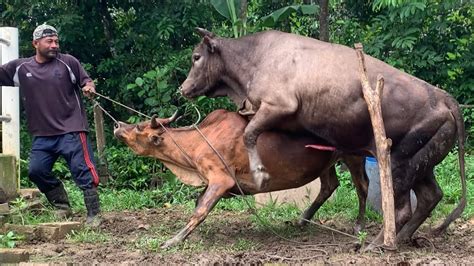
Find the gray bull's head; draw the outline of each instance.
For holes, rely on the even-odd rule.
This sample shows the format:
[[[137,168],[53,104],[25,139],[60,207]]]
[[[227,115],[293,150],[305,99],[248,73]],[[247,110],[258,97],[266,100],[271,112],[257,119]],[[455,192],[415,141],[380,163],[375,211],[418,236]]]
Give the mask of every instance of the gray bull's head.
[[[185,97],[192,98],[210,93],[217,84],[224,71],[224,66],[219,54],[218,40],[213,33],[198,27],[196,30],[203,39],[199,45],[194,49],[192,57],[192,66],[187,78],[180,87],[180,91]]]

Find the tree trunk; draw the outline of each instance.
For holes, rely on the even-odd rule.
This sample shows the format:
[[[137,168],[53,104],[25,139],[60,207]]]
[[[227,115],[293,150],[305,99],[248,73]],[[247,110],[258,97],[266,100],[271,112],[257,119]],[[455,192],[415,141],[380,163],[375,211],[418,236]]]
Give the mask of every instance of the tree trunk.
[[[329,42],[328,20],[329,13],[328,12],[328,0],[319,0],[320,11],[319,18],[320,31],[319,36],[319,40]]]
[[[384,237],[384,246],[396,251],[396,237],[395,214],[392,177],[391,172],[391,167],[390,150],[392,143],[391,139],[386,138],[386,134],[382,116],[381,101],[384,80],[380,74],[377,78],[377,82],[375,90],[371,88],[367,75],[363,52],[362,44],[358,43],[355,45],[357,56],[359,60],[360,77],[363,90],[363,95],[368,107],[372,125],[375,140],[378,164],[380,172],[380,177],[383,217],[384,229],[383,233]]]
[[[110,53],[111,53],[112,57],[116,57],[117,54],[114,46],[113,45],[113,21],[108,10],[108,5],[107,0],[100,0],[98,5],[98,9],[100,13],[105,37],[106,38]]]

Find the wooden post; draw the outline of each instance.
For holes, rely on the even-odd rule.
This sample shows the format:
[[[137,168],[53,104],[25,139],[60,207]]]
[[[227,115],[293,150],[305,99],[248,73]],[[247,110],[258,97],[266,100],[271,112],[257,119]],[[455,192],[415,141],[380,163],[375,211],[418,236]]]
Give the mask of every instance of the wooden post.
[[[381,75],[377,75],[377,82],[375,90],[371,88],[367,75],[363,52],[363,48],[362,44],[358,43],[355,46],[357,55],[359,59],[360,78],[362,85],[364,98],[367,103],[373,129],[375,139],[377,155],[377,159],[380,172],[380,176],[384,229],[384,245],[390,249],[396,249],[396,238],[395,213],[391,169],[390,150],[392,143],[391,139],[387,139],[382,115],[381,103],[384,80]]]
[[[103,114],[101,109],[96,105],[94,105],[94,117],[96,136],[97,147],[98,157],[98,163],[97,168],[101,184],[106,184],[109,178],[109,173],[108,173],[106,161],[103,154],[105,147],[106,143],[105,138],[103,122]]]

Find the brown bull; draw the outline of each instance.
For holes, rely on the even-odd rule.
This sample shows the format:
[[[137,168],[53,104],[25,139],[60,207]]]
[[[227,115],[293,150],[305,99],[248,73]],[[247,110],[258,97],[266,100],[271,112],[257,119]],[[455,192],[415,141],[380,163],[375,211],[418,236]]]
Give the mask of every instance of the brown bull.
[[[295,132],[308,132],[323,139],[342,152],[364,155],[376,155],[374,138],[367,106],[363,96],[357,57],[355,50],[345,46],[323,42],[311,38],[275,31],[262,32],[235,39],[222,38],[202,29],[197,30],[204,39],[195,49],[192,56],[192,67],[181,87],[182,94],[188,97],[203,95],[213,96],[232,95],[247,98],[257,111],[245,130],[244,142],[249,154],[251,170],[257,185],[279,178],[269,175],[256,148],[257,138],[262,132],[282,127]],[[366,56],[367,75],[373,85],[379,73],[386,78],[382,99],[382,111],[386,134],[392,141],[391,155],[395,208],[397,240],[409,239],[424,221],[442,198],[442,192],[434,177],[433,167],[443,160],[457,140],[459,147],[459,158],[462,188],[462,196],[459,204],[436,231],[441,232],[463,212],[466,202],[466,195],[464,157],[464,126],[458,103],[444,91],[370,56]],[[415,190],[418,206],[412,216],[410,209],[410,189]],[[384,236],[382,230],[375,242],[381,244]]]
[[[175,236],[163,244],[163,248],[176,244],[184,239],[203,221],[220,198],[232,194],[241,194],[239,186],[244,194],[253,194],[300,187],[320,177],[321,185],[321,191],[309,208],[303,213],[299,223],[304,224],[313,217],[315,213],[339,185],[336,175],[334,164],[340,156],[335,152],[317,150],[304,147],[308,144],[321,143],[317,138],[306,136],[296,136],[273,132],[265,132],[258,140],[257,147],[268,170],[274,177],[263,190],[258,188],[254,182],[249,170],[249,162],[242,136],[248,121],[236,113],[223,110],[215,110],[197,127],[225,161],[229,168],[228,170],[216,153],[196,129],[184,128],[171,128],[167,125],[174,119],[159,119],[153,118],[149,121],[131,125],[119,122],[114,132],[115,136],[124,142],[138,155],[147,156],[159,159],[167,167],[185,184],[196,186],[204,185],[206,188],[197,201],[197,206],[189,223]],[[356,222],[355,231],[364,228],[365,202],[367,194],[368,180],[364,170],[364,158],[357,156],[344,156],[343,158],[350,171],[357,190],[359,201],[359,215]]]

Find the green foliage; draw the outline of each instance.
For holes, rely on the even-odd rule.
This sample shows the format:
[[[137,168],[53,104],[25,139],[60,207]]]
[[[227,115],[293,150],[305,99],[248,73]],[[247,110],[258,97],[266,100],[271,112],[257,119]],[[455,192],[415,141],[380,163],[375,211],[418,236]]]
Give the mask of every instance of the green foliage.
[[[451,152],[440,164],[436,166],[435,171],[436,180],[437,180],[440,187],[443,191],[443,199],[435,210],[433,216],[435,219],[445,217],[457,206],[461,195],[461,184],[457,152]],[[474,216],[474,195],[472,192],[474,188],[474,156],[468,153],[465,157],[465,161],[467,185],[467,204],[462,216],[467,219]]]
[[[220,14],[228,19],[231,23],[235,38],[239,37],[243,35],[242,31],[239,31],[239,28],[245,28],[244,25],[245,21],[242,21],[239,17],[241,2],[240,0],[210,0],[212,5]]]
[[[359,231],[357,236],[358,238],[359,244],[363,247],[366,241],[367,237],[367,232],[365,231]]]
[[[138,190],[148,187],[152,178],[160,173],[161,173],[161,163],[154,159],[142,157],[140,157],[133,153],[128,147],[108,146],[104,151],[108,165],[109,172],[113,178],[109,183],[109,186],[117,188],[132,188]]]
[[[298,14],[296,16],[314,15],[319,13],[319,7],[315,5],[290,5],[292,6],[287,6],[279,9],[266,16],[261,18],[262,21],[261,24],[262,27],[271,27],[276,26],[277,22],[282,21],[294,14]]]
[[[0,234],[0,248],[13,248],[15,247],[17,242],[24,239],[24,237],[22,236],[17,235],[16,233],[12,231],[9,231],[5,234]]]

